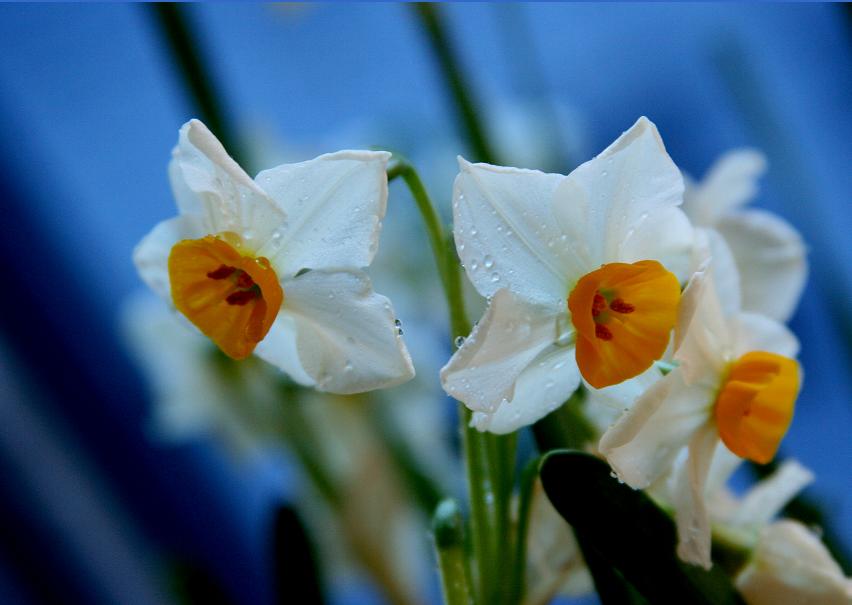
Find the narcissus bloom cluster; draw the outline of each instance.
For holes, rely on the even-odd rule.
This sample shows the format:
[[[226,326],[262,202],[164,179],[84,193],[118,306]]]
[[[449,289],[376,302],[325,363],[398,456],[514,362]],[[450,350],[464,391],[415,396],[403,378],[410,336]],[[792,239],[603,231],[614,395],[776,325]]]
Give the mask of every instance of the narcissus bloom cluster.
[[[754,192],[765,162],[757,152],[739,152],[724,157],[703,183],[684,186],[684,179],[667,153],[655,126],[644,117],[603,152],[566,176],[461,161],[453,197],[456,246],[469,278],[490,304],[484,316],[441,373],[445,390],[472,410],[474,427],[503,434],[535,422],[563,403],[582,383],[592,394],[589,402],[618,401],[624,412],[611,414],[612,427],[604,430],[598,449],[621,480],[636,488],[647,488],[669,476],[679,487],[670,493],[679,527],[681,557],[691,562],[710,566],[710,522],[703,499],[713,453],[722,446],[738,458],[765,464],[774,457],[791,421],[801,381],[797,339],[779,322],[788,319],[800,296],[806,270],[805,251],[798,234],[779,218],[761,211],[739,209]]]
[[[799,341],[785,325],[798,303],[807,275],[806,249],[798,233],[778,216],[745,208],[767,163],[757,151],[741,150],[725,154],[700,183],[685,177],[669,156],[656,126],[644,116],[597,156],[565,175],[458,160],[452,203],[455,249],[470,281],[488,305],[469,335],[455,334],[457,349],[439,374],[444,391],[470,409],[470,424],[479,431],[505,435],[541,420],[575,395],[594,439],[587,448],[608,461],[614,477],[636,489],[644,489],[673,514],[678,529],[678,556],[709,569],[714,532],[730,537],[752,555],[731,578],[748,603],[851,603],[852,586],[818,540],[803,525],[773,518],[813,475],[792,459],[740,498],[724,486],[741,462],[772,462],[791,423],[804,374],[797,360]],[[156,226],[137,246],[133,258],[144,281],[174,309],[187,327],[205,336],[171,339],[152,329],[136,335],[160,377],[179,365],[193,379],[163,383],[163,423],[182,433],[206,424],[233,423],[221,384],[217,383],[210,342],[233,361],[258,356],[302,385],[341,395],[397,386],[413,377],[414,369],[389,300],[374,292],[365,271],[375,256],[388,196],[388,152],[343,150],[300,163],[279,165],[250,178],[201,122],[193,120],[182,126],[168,171],[179,215]],[[531,489],[525,508],[533,510],[528,577],[541,580],[543,599],[566,587],[584,591],[589,584],[578,543],[546,500]],[[254,382],[256,400],[275,401],[268,365],[244,362],[233,390]],[[451,309],[455,306],[447,278],[457,267],[433,244]],[[481,441],[485,459],[509,441]],[[433,243],[445,237],[426,217]],[[204,406],[182,404],[207,392]],[[392,176],[401,176],[405,161],[394,162]],[[155,356],[159,346],[175,348],[172,355]],[[465,438],[493,439],[468,428]],[[499,462],[513,469],[512,449]]]

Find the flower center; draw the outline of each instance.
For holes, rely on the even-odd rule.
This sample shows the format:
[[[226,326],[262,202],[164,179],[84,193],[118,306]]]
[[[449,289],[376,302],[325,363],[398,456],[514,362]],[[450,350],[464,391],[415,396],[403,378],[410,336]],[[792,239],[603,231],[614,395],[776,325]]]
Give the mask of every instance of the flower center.
[[[797,362],[784,356],[766,352],[749,352],[732,364],[728,377],[715,402],[714,413],[720,436],[730,451],[741,457],[760,463],[767,463],[773,458],[791,422],[799,387],[799,374]]]
[[[258,343],[265,337],[273,322],[283,301],[283,292],[274,271],[265,257],[244,256],[233,246],[219,237],[208,235],[201,239],[180,241],[171,249],[168,264],[172,298],[176,308],[217,345],[226,354],[235,359],[243,359],[250,355]]]
[[[665,351],[675,324],[680,296],[680,286],[676,277],[656,261],[645,260],[634,263],[609,263],[581,278],[568,297],[568,306],[573,324],[577,332],[577,362],[582,375],[591,386],[599,388],[613,385],[636,376],[649,368]]]

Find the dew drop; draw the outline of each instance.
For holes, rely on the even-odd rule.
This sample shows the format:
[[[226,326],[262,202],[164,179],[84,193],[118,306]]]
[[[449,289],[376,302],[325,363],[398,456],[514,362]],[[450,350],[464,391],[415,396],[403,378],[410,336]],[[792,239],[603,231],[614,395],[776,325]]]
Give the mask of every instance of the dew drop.
[[[402,322],[398,319],[394,319],[394,324],[396,328],[397,334],[401,336],[404,332],[403,333]]]
[[[493,259],[489,256],[486,255],[483,260],[483,265],[486,269],[490,269],[492,268],[494,264]]]
[[[463,345],[465,341],[465,337],[460,335],[455,338],[453,342],[456,348],[461,348]]]
[[[496,273],[492,273],[491,278],[491,282],[494,283],[500,281],[500,276],[499,274],[495,272]]]

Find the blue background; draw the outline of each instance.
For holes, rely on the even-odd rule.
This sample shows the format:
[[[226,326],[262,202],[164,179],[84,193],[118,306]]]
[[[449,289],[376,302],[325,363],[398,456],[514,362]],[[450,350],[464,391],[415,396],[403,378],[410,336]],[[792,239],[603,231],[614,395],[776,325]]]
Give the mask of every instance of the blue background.
[[[132,5],[1,5],[0,12],[0,221],[4,274],[0,306],[0,511],[7,537],[0,553],[0,602],[35,602],[53,582],[86,602],[165,602],[157,579],[163,550],[203,562],[238,603],[268,603],[264,534],[273,504],[287,498],[288,471],[274,459],[241,469],[208,442],[165,448],[150,444],[141,430],[149,412],[144,383],[125,353],[117,328],[122,304],[141,284],[130,261],[131,249],[156,222],[174,214],[164,166],[180,125],[195,114],[147,9]],[[692,174],[700,176],[720,153],[737,146],[755,146],[766,152],[771,166],[757,203],[790,219],[810,245],[811,278],[792,326],[801,339],[806,380],[793,427],[782,448],[816,472],[818,482],[808,490],[830,513],[841,536],[852,537],[852,378],[849,371],[852,354],[852,118],[852,26],[841,5],[541,5],[448,5],[451,32],[482,108],[519,105],[540,118],[559,114],[560,171],[598,152],[643,114],[656,122],[676,163]],[[423,158],[435,141],[446,141],[447,159],[436,161],[436,196],[447,200],[454,154],[466,151],[455,141],[453,115],[435,64],[408,7],[390,4],[283,7],[234,4],[188,7],[229,117],[239,132],[284,155],[287,149],[326,151],[347,146],[380,145]],[[339,597],[346,602],[374,602],[367,588]]]

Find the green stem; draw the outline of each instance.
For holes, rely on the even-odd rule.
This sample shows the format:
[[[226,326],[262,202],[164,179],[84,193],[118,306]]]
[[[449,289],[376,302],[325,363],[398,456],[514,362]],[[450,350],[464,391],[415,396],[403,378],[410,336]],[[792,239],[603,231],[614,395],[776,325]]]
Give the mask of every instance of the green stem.
[[[424,186],[417,172],[407,160],[395,154],[392,164],[387,168],[387,177],[389,182],[400,177],[404,180],[419,210],[428,238],[446,297],[449,311],[453,315],[453,306],[456,301],[452,299],[447,283],[447,264],[445,260],[445,235],[441,219]]]
[[[439,65],[446,85],[453,98],[458,120],[461,126],[475,161],[496,163],[496,157],[488,141],[483,127],[476,110],[476,105],[471,98],[457,57],[447,35],[439,5],[435,3],[416,3],[413,8],[427,36],[432,50]]]
[[[472,605],[473,601],[470,589],[470,577],[464,551],[464,540],[462,519],[455,500],[448,499],[441,502],[435,511],[432,524],[437,558],[439,566],[444,600],[445,605]]]
[[[152,3],[146,7],[153,15],[163,37],[168,44],[185,86],[201,119],[217,137],[231,156],[244,167],[247,159],[242,152],[234,134],[228,126],[224,112],[217,100],[219,96],[214,89],[211,73],[207,70],[199,52],[198,36],[194,34],[184,6],[176,3]]]
[[[470,426],[471,412],[461,404],[459,410],[470,500],[470,532],[476,566],[476,602],[489,605],[496,602],[502,565],[501,553],[508,549],[500,542],[510,535],[509,501],[513,482],[512,469],[508,470],[506,460],[514,458],[514,439],[480,432]],[[445,231],[437,211],[414,168],[404,160],[398,158],[388,171],[388,180],[402,177],[409,188],[423,220],[444,290],[449,313],[451,338],[469,334],[471,327],[466,315],[462,291],[460,266],[451,237]]]
[[[518,502],[518,509],[514,548],[514,559],[509,571],[511,580],[509,586],[512,592],[507,602],[513,604],[518,604],[523,602],[525,590],[525,580],[527,544],[531,507],[536,479],[538,478],[538,471],[541,461],[541,457],[535,457],[527,463],[521,475]]]

